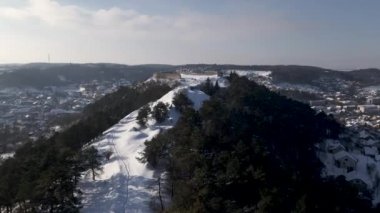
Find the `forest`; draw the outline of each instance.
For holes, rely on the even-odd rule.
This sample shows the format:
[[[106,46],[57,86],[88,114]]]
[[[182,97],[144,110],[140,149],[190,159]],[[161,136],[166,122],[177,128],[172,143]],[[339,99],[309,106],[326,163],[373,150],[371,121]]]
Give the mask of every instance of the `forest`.
[[[94,139],[101,135],[106,130],[126,115],[144,105],[159,98],[172,89],[169,86],[157,83],[147,83],[127,87],[122,87],[117,92],[107,95],[98,101],[85,108],[80,118],[72,126],[48,139],[42,138],[35,142],[28,142],[16,151],[14,158],[7,159],[0,166],[0,212],[12,212],[16,210],[20,212],[79,212],[81,205],[81,191],[76,187],[83,171],[91,170],[94,180],[100,167],[100,161],[108,156],[103,156],[95,149],[87,145]]]
[[[210,100],[205,102],[200,110],[196,111],[191,107],[191,103],[182,96],[176,98],[175,107],[183,113],[175,127],[145,143],[146,147],[141,160],[157,170],[165,170],[159,178],[162,183],[161,191],[171,198],[171,205],[161,202],[161,209],[166,212],[375,212],[379,210],[372,207],[371,200],[343,177],[321,178],[322,164],[316,156],[316,146],[326,138],[337,138],[343,127],[330,116],[323,113],[317,113],[307,105],[287,98],[271,91],[243,77],[231,74],[229,88],[215,88],[209,81],[200,87],[211,96]]]
[[[147,163],[151,168],[164,172],[157,178],[160,188],[159,195],[164,194],[171,199],[170,205],[161,201],[160,212],[376,212],[380,208],[373,207],[365,192],[360,194],[356,186],[341,177],[322,178],[321,173],[323,166],[317,157],[315,150],[318,144],[327,138],[337,138],[343,127],[331,116],[321,113],[317,113],[307,105],[287,98],[236,74],[231,74],[229,78],[230,86],[222,89],[218,84],[213,85],[209,80],[198,87],[210,96],[210,100],[206,101],[199,111],[194,110],[191,102],[186,95],[179,93],[172,102],[182,115],[175,127],[146,142],[146,147],[140,160]],[[79,212],[81,208],[81,192],[77,186],[83,172],[89,170],[94,181],[100,168],[100,161],[107,156],[88,145],[122,117],[156,99],[171,90],[169,86],[157,83],[147,83],[121,88],[115,92],[86,107],[81,116],[72,126],[50,138],[27,143],[16,152],[15,157],[4,161],[0,167],[0,211],[9,212],[16,210],[20,212]],[[139,112],[139,122],[143,126],[149,113],[159,121],[166,118],[166,105],[157,105],[152,111],[142,108]]]

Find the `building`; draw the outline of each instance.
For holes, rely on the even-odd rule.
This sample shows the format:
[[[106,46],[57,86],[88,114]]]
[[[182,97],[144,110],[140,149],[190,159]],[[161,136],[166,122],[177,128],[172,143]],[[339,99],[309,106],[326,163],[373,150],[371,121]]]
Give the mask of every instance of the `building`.
[[[359,104],[358,109],[361,113],[375,113],[379,112],[378,106],[376,105],[360,105]]]
[[[380,142],[371,138],[366,140],[361,140],[361,145],[363,146],[367,146],[371,147],[374,146],[378,146],[378,142]]]
[[[367,156],[374,157],[379,154],[378,153],[377,147],[364,147],[363,150],[363,154]]]
[[[376,97],[371,97],[367,99],[367,103],[371,105],[380,105],[380,98],[378,97],[374,98]]]
[[[339,143],[335,141],[331,140],[326,140],[326,148],[325,148],[328,153],[330,153],[334,154],[345,150],[345,147]]]
[[[342,151],[335,153],[333,156],[335,163],[335,165],[339,168],[346,170],[346,172],[350,172],[356,169],[357,159],[356,159],[346,151]]]

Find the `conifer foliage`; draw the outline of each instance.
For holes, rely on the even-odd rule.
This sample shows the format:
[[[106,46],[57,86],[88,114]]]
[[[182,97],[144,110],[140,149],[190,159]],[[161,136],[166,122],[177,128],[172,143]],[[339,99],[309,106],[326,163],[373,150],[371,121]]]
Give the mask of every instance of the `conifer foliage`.
[[[174,97],[173,102],[173,103],[177,110],[182,113],[188,108],[193,106],[193,103],[187,96],[184,92],[180,92]]]
[[[140,126],[145,127],[146,124],[148,120],[148,118],[151,112],[151,109],[149,105],[147,105],[143,106],[138,112],[137,119],[137,121]]]
[[[168,115],[168,106],[162,102],[158,102],[153,108],[152,113],[152,117],[159,123],[163,122],[167,117]]]
[[[89,168],[91,170],[92,178],[95,182],[95,180],[98,175],[98,171],[101,170],[101,163],[103,156],[102,156],[98,153],[97,149],[92,146],[88,148],[83,150],[83,163],[85,166],[85,168]],[[105,155],[104,157],[106,157]]]
[[[232,74],[229,79],[231,85],[227,88],[220,88],[212,95],[210,100],[205,102],[199,112],[187,107],[174,128],[146,142],[146,146],[142,160],[147,162],[154,168],[165,168],[167,173],[165,182],[166,193],[172,197],[171,207],[166,207],[166,212],[368,212],[375,211],[368,200],[358,194],[357,189],[341,178],[337,179],[332,178],[326,179],[320,177],[322,166],[315,153],[315,145],[324,139],[337,137],[342,127],[330,117],[312,110],[309,106],[286,98],[268,90],[245,78]],[[209,84],[206,88],[213,91]]]

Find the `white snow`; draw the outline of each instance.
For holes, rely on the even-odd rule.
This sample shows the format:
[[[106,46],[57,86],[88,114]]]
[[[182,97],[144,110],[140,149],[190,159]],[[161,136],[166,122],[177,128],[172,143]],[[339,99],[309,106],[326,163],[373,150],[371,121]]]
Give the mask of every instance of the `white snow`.
[[[12,158],[13,157],[15,153],[13,152],[9,153],[6,153],[0,154],[0,161],[3,160],[7,160],[5,159]]]
[[[198,110],[200,109],[202,105],[205,100],[209,100],[207,99],[210,98],[201,91],[197,90],[186,90],[187,97],[191,100],[192,100],[194,109]]]
[[[257,75],[265,77],[269,77],[272,73],[272,71],[253,71],[254,74]]]
[[[141,128],[137,123],[136,118],[139,110],[137,110],[124,117],[120,122],[104,132],[102,137],[95,143],[91,145],[97,148],[100,153],[111,149],[113,153],[109,160],[104,162],[102,166],[102,171],[96,181],[92,181],[91,175],[87,172],[80,184],[80,188],[83,193],[83,207],[82,212],[94,213],[101,212],[151,212],[150,205],[151,200],[156,194],[156,185],[155,172],[148,168],[146,164],[140,162],[137,158],[141,157],[141,153],[145,147],[144,142],[150,140],[161,132],[173,127],[179,118],[179,113],[172,104],[173,98],[177,92],[184,91],[192,101],[195,109],[199,109],[204,101],[208,99],[207,95],[200,91],[192,90],[185,86],[181,86],[171,91],[155,102],[150,104],[151,108],[159,102],[163,102],[169,105],[169,116],[167,120],[160,124],[150,118],[146,128]]]
[[[193,74],[185,74],[181,73],[181,78],[184,79],[194,79],[200,81],[206,81],[208,77],[210,79],[214,79],[218,78],[218,75],[216,74],[205,75]]]

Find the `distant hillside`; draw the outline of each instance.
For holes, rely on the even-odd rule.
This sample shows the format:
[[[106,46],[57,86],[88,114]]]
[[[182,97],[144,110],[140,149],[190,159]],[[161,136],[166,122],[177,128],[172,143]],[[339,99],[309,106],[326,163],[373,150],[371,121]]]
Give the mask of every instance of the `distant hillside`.
[[[367,86],[376,85],[380,84],[380,69],[364,69],[349,71],[339,71],[320,68],[316,67],[298,66],[276,66],[271,68],[273,69],[267,68],[273,71],[272,77],[275,82],[283,82],[303,84],[316,84],[322,79],[334,81],[338,79],[348,81],[354,81],[359,83],[363,86]]]
[[[20,66],[11,67],[7,67],[8,71],[13,71],[0,75],[0,87],[33,87],[56,86],[61,86],[76,83],[87,82],[93,80],[98,80],[98,81],[124,78],[130,81],[141,81],[146,79],[156,72],[167,71],[171,71],[175,69],[174,66],[166,65],[139,65],[133,66],[114,64],[53,64],[35,63],[33,64],[28,64]]]
[[[190,64],[181,66],[181,68],[185,68],[205,71],[208,70],[217,70],[217,71],[230,69],[237,70],[247,70],[268,71],[272,71],[271,77],[275,83],[307,84],[316,85],[320,84],[321,80],[329,82],[335,82],[337,79],[347,81],[355,81],[359,83],[363,86],[380,85],[380,70],[375,68],[367,69],[363,69],[348,71],[341,71],[312,66],[290,65],[238,65],[224,64],[220,65],[216,64]]]
[[[249,65],[213,64],[191,64],[178,66],[151,64],[133,66],[116,64],[56,64],[34,63],[23,65],[9,65],[1,67],[0,80],[0,87],[29,87],[60,86],[75,83],[87,82],[93,80],[110,80],[123,78],[132,81],[141,81],[147,79],[156,72],[169,71],[173,71],[179,68],[187,68],[192,70],[205,71],[210,70],[217,71],[233,69],[236,70],[257,70],[272,71],[272,78],[275,83],[308,84],[318,86],[322,81],[327,82],[334,82],[339,79],[345,81],[354,81],[359,83],[363,86],[380,85],[380,69],[364,69],[349,71],[340,71],[311,66],[289,65]]]
[[[352,77],[352,79],[360,82],[368,86],[373,85],[380,84],[380,70],[378,69],[373,68],[369,69],[364,69],[356,70],[346,73]]]

